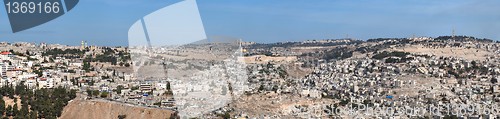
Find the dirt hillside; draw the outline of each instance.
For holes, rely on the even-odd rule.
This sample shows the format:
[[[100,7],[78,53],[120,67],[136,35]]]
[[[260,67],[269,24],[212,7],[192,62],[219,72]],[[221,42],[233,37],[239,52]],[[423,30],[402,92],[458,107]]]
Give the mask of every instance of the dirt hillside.
[[[119,115],[126,115],[126,119],[167,119],[170,115],[171,111],[151,108],[140,107],[130,106],[125,104],[109,102],[101,101],[77,100],[73,100],[66,106],[60,118],[63,119],[117,119]]]

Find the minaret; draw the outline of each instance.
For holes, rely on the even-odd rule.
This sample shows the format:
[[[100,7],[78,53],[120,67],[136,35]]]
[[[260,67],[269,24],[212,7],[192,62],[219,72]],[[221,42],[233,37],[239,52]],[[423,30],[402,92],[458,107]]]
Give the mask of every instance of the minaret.
[[[83,40],[81,42],[81,48],[82,50],[85,49],[86,42]]]
[[[455,29],[453,27],[452,32],[452,39],[455,40]]]
[[[455,37],[455,30],[453,28],[452,33],[452,37]]]

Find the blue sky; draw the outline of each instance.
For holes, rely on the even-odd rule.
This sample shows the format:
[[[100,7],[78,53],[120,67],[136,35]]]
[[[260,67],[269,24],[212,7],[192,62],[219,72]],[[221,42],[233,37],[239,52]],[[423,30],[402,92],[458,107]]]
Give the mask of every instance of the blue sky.
[[[351,38],[363,39],[383,37],[394,37],[429,36],[433,37],[443,35],[450,35],[454,28],[457,35],[468,35],[483,38],[500,39],[499,33],[500,29],[500,1],[490,0],[475,1],[469,0],[358,0],[261,0],[198,0],[199,10],[208,36],[224,36],[239,37],[246,41],[252,41],[265,43],[287,41],[299,41],[311,39],[344,38],[348,33]],[[72,45],[78,45],[81,40],[86,40],[91,45],[123,46],[127,44],[127,36],[128,30],[133,23],[142,17],[156,10],[174,3],[179,0],[80,0],[79,4],[72,10],[64,15],[52,21],[28,30],[12,34],[4,6],[0,7],[0,41],[16,42],[18,41],[56,43]]]

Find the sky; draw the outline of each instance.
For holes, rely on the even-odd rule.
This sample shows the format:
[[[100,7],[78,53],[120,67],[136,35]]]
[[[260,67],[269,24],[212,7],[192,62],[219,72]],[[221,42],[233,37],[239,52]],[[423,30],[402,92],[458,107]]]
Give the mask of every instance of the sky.
[[[227,36],[241,38],[245,41],[250,41],[264,43],[326,39],[336,39],[348,37],[364,40],[371,38],[426,36],[435,37],[443,35],[451,35],[454,28],[456,35],[465,35],[500,40],[500,6],[500,1],[490,0],[473,1],[469,0],[351,0],[212,0],[198,0],[198,6],[207,36]],[[128,46],[127,34],[130,27],[138,20],[150,13],[179,1],[178,0],[80,0],[76,7],[62,16],[42,25],[20,32],[12,33],[4,6],[0,6],[0,41],[15,42],[37,42],[54,43],[70,45],[79,45],[82,40],[87,41],[89,45],[110,46]]]

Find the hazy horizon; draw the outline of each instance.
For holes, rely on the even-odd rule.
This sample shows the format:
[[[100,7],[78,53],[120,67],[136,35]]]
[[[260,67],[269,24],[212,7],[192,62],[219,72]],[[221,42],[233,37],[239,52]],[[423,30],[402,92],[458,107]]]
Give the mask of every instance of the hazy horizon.
[[[367,0],[357,1],[331,1],[327,0],[309,1],[286,1],[282,0],[272,1],[234,1],[226,0],[216,1],[198,0],[198,6],[207,36],[228,36],[241,38],[245,41],[249,41],[261,43],[270,43],[292,41],[351,38],[366,40],[372,38],[403,38],[415,36],[428,36],[433,37],[451,35],[454,29],[456,35],[463,35],[496,40],[500,38],[496,31],[500,30],[500,13],[500,8],[496,7],[500,2],[491,0],[484,1],[448,0],[440,1],[420,0],[400,1],[394,0],[372,1]],[[79,3],[73,10],[54,20],[36,27],[16,33],[12,33],[5,11],[0,12],[0,41],[13,42],[29,42],[71,45],[79,45],[82,40],[87,41],[89,45],[108,46],[127,46],[127,31],[134,22],[154,11],[172,4],[180,0],[153,1],[146,2],[127,0],[86,0]]]

